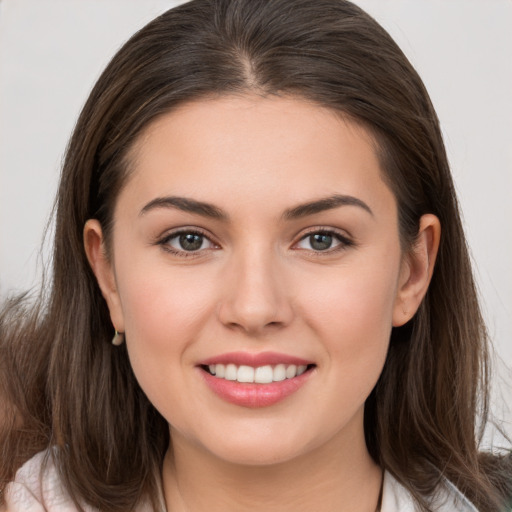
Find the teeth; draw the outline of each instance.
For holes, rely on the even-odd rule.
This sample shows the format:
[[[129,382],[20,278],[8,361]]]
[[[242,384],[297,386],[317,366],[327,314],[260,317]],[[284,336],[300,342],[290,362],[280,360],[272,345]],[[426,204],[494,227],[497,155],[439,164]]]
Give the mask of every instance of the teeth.
[[[268,366],[259,367],[255,369],[255,382],[263,384],[267,383],[271,383],[273,380],[273,372],[272,368],[269,364]]]
[[[286,369],[284,364],[279,364],[274,368],[273,373],[273,380],[276,381],[282,381],[286,379]]]
[[[297,375],[297,366],[295,365],[289,365],[286,369],[286,378],[292,378]]]
[[[296,377],[303,374],[308,369],[306,365],[292,365],[279,364],[273,367],[269,365],[254,368],[246,365],[237,366],[233,364],[215,364],[208,366],[209,373],[219,378],[223,378],[227,380],[236,381],[243,383],[254,383],[265,384],[273,382],[277,382]]]
[[[249,383],[254,382],[255,372],[254,368],[247,366],[243,366],[243,365],[238,368],[237,375],[237,381],[243,383]]]
[[[228,364],[225,368],[225,374],[224,379],[233,381],[237,379],[237,367],[233,364]]]
[[[302,366],[298,366],[297,371],[297,376],[301,375],[306,371],[307,367],[306,365],[300,365]]]

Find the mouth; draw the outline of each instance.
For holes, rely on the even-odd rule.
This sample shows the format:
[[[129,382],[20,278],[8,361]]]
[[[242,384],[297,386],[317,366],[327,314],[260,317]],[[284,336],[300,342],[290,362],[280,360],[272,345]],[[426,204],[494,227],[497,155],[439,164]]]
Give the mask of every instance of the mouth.
[[[316,364],[295,357],[270,353],[265,353],[254,355],[243,353],[233,353],[213,358],[203,362],[197,366],[203,378],[210,390],[223,400],[229,403],[244,407],[255,408],[271,406],[289,397],[298,391],[315,373]]]
[[[200,367],[211,375],[219,379],[241,383],[269,384],[275,382],[280,382],[298,377],[314,367],[314,364],[302,365],[288,364],[266,365],[255,367],[244,365],[237,365],[232,363],[226,364],[219,364],[201,365]]]

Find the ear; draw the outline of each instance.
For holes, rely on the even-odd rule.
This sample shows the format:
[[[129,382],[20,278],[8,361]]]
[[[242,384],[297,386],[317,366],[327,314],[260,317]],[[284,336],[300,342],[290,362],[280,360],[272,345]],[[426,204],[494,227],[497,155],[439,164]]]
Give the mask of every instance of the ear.
[[[404,255],[399,280],[399,285],[393,312],[393,326],[398,327],[409,321],[417,311],[427,291],[433,272],[439,246],[441,231],[441,226],[438,218],[431,214],[421,216],[418,234],[415,243],[409,252]]]
[[[84,246],[87,258],[109,309],[111,320],[115,330],[120,332],[124,332],[124,318],[116,282],[113,265],[107,256],[101,225],[97,219],[91,219],[86,222],[83,235],[84,239]]]

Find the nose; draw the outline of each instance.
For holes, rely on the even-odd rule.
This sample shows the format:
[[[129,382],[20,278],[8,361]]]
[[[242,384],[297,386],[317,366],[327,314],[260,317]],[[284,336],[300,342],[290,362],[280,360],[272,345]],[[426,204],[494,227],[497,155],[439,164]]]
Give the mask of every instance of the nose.
[[[260,336],[270,331],[284,327],[290,323],[293,317],[293,309],[289,294],[289,289],[286,285],[283,270],[279,265],[278,258],[272,256],[269,251],[264,254],[260,251],[248,251],[243,255],[232,258],[225,272],[222,297],[218,307],[218,317],[222,324],[231,329],[237,329],[253,336]]]

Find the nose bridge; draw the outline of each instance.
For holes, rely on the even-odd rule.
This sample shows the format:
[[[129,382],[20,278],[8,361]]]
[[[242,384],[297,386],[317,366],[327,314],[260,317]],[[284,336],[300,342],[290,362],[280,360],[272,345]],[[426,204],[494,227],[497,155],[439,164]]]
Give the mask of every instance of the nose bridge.
[[[225,288],[219,310],[221,320],[224,324],[232,327],[236,326],[247,332],[254,333],[259,333],[270,327],[284,326],[290,321],[292,314],[292,309],[287,297],[283,274],[278,254],[269,246],[254,243],[234,252],[225,270],[226,274]]]

